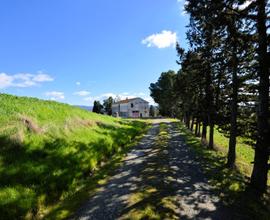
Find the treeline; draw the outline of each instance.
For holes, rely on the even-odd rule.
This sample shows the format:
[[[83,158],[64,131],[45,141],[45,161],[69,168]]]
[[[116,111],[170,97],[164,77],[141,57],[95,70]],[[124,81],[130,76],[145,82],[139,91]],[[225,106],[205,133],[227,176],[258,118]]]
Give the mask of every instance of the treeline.
[[[103,100],[103,104],[102,105],[100,101],[95,100],[94,103],[92,111],[99,114],[103,114],[112,115],[112,104],[117,101],[111,97],[106,98],[108,99]]]
[[[177,62],[181,67],[177,73],[170,71],[162,73],[158,81],[150,85],[151,96],[159,105],[160,113],[167,116],[181,118],[185,123],[187,127],[194,131],[196,135],[200,136],[204,143],[208,138],[207,146],[212,149],[214,145],[214,126],[229,137],[227,163],[228,168],[234,168],[236,156],[236,138],[241,135],[255,148],[254,166],[249,186],[261,194],[267,190],[267,176],[270,165],[268,164],[270,151],[269,108],[269,83],[270,61],[269,44],[270,40],[269,31],[270,22],[269,18],[270,10],[266,0],[249,1],[241,0],[188,0],[184,6],[190,17],[187,34],[190,49],[186,51],[177,43],[176,47],[178,56]]]

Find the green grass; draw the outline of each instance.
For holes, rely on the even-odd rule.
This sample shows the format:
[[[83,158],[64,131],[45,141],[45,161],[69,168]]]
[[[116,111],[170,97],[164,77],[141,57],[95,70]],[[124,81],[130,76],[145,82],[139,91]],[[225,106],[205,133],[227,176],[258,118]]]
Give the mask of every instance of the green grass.
[[[34,218],[41,219],[45,217],[53,219],[63,219],[72,213],[81,201],[91,194],[99,180],[105,179],[113,166],[117,164],[121,156],[139,135],[143,134],[147,128],[145,122],[119,119],[89,112],[72,106],[51,101],[42,101],[34,98],[18,97],[4,94],[0,94],[0,180],[0,211],[2,219],[29,219]]]
[[[254,159],[254,149],[249,145],[244,142],[246,142],[245,138],[239,137],[237,139],[237,144],[236,151],[237,157],[241,160],[245,161],[250,164]],[[214,140],[216,145],[223,148],[227,151],[228,149],[229,142],[229,138],[226,137],[220,132],[216,129],[214,131]]]
[[[251,176],[253,166],[252,162],[254,161],[254,150],[253,146],[247,144],[246,145],[247,141],[245,138],[241,137],[237,137],[236,152],[236,165],[239,170],[245,175],[247,176]],[[228,152],[229,138],[226,137],[220,132],[215,127],[214,132],[214,140],[215,148],[225,154]],[[270,186],[270,171],[269,174],[269,179],[268,183]]]
[[[236,214],[235,219],[270,219],[270,201],[268,193],[262,198],[257,198],[251,190],[250,192],[247,187],[249,180],[245,172],[241,169],[229,169],[225,166],[226,162],[226,146],[223,147],[222,145],[215,150],[211,150],[204,146],[201,142],[199,138],[195,137],[193,133],[189,130],[181,123],[179,123],[179,128],[181,133],[185,139],[187,146],[189,146],[194,150],[202,164],[203,169],[208,178],[210,183],[214,186],[217,191],[223,202],[231,207],[232,211],[235,211]],[[216,132],[215,137],[216,145],[227,142],[226,138],[220,134]],[[248,160],[243,157],[238,156],[241,158],[242,162],[248,165]],[[238,151],[240,155],[243,152],[250,151],[245,148]]]

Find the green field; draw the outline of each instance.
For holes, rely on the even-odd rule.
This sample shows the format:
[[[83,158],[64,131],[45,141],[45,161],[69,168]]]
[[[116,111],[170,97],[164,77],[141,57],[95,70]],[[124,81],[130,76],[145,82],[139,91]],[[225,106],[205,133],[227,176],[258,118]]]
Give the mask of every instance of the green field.
[[[252,171],[252,167],[253,167],[252,163],[254,160],[254,151],[253,147],[245,143],[245,139],[241,137],[237,137],[236,154],[236,162],[238,167],[245,175],[250,176]],[[229,139],[216,129],[214,131],[214,141],[216,149],[217,149],[227,154],[228,151]]]
[[[144,133],[147,127],[143,121],[136,121],[117,119],[112,117],[95,114],[69,105],[51,101],[44,101],[33,98],[19,97],[4,94],[0,94],[0,188],[0,213],[2,219],[22,219],[41,218],[48,216],[58,208],[67,201],[73,201],[75,194],[83,190],[86,184],[94,178],[99,169],[112,161],[114,157],[121,154],[133,143],[135,138]],[[70,214],[67,209],[62,216],[57,216],[60,218],[68,216]],[[70,205],[71,209],[77,201]]]
[[[259,199],[253,194],[246,191],[247,185],[249,182],[249,176],[252,170],[252,166],[251,162],[254,155],[254,151],[251,146],[245,145],[243,139],[238,139],[237,144],[237,159],[236,163],[237,169],[228,169],[225,164],[226,164],[228,145],[228,139],[216,130],[214,138],[215,144],[215,150],[208,149],[203,143],[202,145],[200,138],[197,137],[181,123],[179,123],[179,129],[184,138],[188,146],[192,148],[196,153],[203,166],[203,170],[209,179],[210,184],[213,185],[222,201],[237,210],[238,217],[235,219],[247,219],[242,216],[249,216],[249,219],[262,219],[269,220],[270,202],[269,194],[267,194],[262,198]]]

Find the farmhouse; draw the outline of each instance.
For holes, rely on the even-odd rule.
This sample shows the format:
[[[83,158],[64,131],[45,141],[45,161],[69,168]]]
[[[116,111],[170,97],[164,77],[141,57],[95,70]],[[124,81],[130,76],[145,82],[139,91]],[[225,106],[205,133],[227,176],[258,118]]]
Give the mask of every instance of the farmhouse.
[[[149,117],[149,103],[141,98],[133,98],[131,99],[127,99],[123,100],[113,103],[112,108],[112,112],[113,116],[119,117],[132,118],[138,118]]]

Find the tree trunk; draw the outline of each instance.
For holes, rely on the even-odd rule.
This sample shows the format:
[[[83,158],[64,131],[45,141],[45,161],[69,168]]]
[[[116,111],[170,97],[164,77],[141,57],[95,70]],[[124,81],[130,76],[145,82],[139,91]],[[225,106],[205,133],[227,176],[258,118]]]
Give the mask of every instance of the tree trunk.
[[[191,128],[190,126],[191,131],[193,131],[194,125],[194,117],[193,115],[191,123]]]
[[[190,128],[190,117],[189,113],[187,113],[186,122],[186,126],[189,130]]]
[[[232,95],[231,106],[230,127],[230,133],[229,146],[227,158],[227,167],[231,168],[235,168],[236,150],[236,145],[237,129],[237,125],[238,97],[238,78],[237,74],[238,68],[238,64],[236,40],[236,36],[235,24],[233,23],[229,28],[231,40],[233,41],[232,58],[232,90],[233,88]]]
[[[205,40],[207,45],[206,48],[205,57],[207,61],[206,63],[205,76],[205,82],[206,80],[205,87],[205,115],[203,124],[202,139],[203,140],[206,144],[207,128],[208,125],[212,126],[211,130],[212,129],[214,124],[213,117],[214,104],[213,103],[213,93],[214,93],[212,80],[213,74],[211,65],[213,56],[212,52],[213,48],[213,28],[211,24],[206,23],[208,31],[207,30]],[[210,131],[211,145],[213,144],[213,140],[212,139],[213,135],[213,131],[214,130]],[[210,145],[207,146],[210,147]]]
[[[259,66],[258,70],[259,78],[259,90],[257,123],[258,135],[256,144],[255,148],[255,152],[254,165],[251,178],[251,187],[257,191],[260,195],[266,191],[267,185],[268,162],[269,156],[269,148],[270,143],[269,136],[269,98],[269,61],[267,58],[267,39],[266,16],[266,0],[257,0],[258,11],[257,18],[258,42],[258,50]]]
[[[207,129],[207,119],[206,116],[203,122],[202,132],[201,141],[204,143],[206,143]]]
[[[184,113],[183,119],[183,123],[186,124],[186,113]]]
[[[199,127],[198,123],[198,119],[196,118],[195,131],[194,133],[197,137],[198,131],[198,125]]]
[[[234,168],[235,164],[236,154],[236,145],[237,127],[237,102],[233,100],[232,99],[232,104],[231,109],[232,107],[231,116],[231,121],[230,134],[229,145],[227,159],[227,167],[232,168]]]
[[[197,136],[200,137],[201,133],[201,122],[199,120],[198,125],[198,131]]]
[[[236,145],[237,127],[237,103],[236,101],[232,101],[231,121],[230,133],[229,146],[227,158],[227,167],[232,168],[234,168],[235,164],[236,154]]]
[[[210,124],[209,135],[209,142],[208,147],[209,149],[213,149],[214,147],[214,124],[212,120],[213,119],[210,119],[210,123],[208,124]]]

